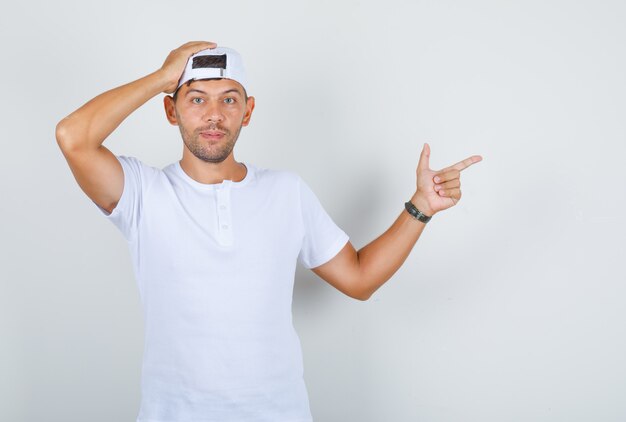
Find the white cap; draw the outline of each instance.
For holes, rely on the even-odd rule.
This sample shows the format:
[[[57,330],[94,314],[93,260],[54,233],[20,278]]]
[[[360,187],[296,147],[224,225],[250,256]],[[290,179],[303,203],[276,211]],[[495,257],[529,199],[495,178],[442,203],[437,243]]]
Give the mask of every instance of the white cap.
[[[230,48],[224,47],[218,47],[211,49],[206,49],[196,53],[188,59],[184,72],[179,80],[177,90],[183,84],[189,80],[193,79],[218,78],[225,78],[234,80],[241,84],[246,89],[247,82],[242,59],[238,52]]]

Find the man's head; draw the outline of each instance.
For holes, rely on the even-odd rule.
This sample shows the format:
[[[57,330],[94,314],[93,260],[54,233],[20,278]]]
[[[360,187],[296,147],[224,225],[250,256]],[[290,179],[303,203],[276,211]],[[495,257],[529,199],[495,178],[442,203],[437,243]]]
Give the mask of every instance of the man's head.
[[[179,81],[179,86],[172,96],[165,96],[164,103],[167,119],[171,124],[179,126],[185,147],[196,157],[206,162],[222,162],[231,154],[242,127],[248,125],[255,102],[254,97],[248,97],[245,88],[246,81],[240,57],[234,50],[222,48],[202,51],[190,57],[185,70]]]

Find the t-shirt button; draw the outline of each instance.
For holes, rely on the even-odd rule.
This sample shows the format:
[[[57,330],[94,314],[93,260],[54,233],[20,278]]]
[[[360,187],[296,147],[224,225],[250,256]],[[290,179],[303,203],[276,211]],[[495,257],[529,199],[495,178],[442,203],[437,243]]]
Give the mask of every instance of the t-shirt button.
[[[227,208],[225,205],[220,205],[220,207],[219,208],[223,210]]]
[[[227,225],[222,225],[222,227],[221,225],[222,229],[228,229],[229,226]]]

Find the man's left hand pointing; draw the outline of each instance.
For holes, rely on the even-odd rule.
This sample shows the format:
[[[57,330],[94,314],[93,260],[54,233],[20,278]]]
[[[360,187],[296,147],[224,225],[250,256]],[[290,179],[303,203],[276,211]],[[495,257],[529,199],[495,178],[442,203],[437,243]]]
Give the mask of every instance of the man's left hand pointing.
[[[414,205],[426,215],[431,216],[438,212],[454,206],[461,199],[460,178],[460,172],[483,159],[480,155],[474,155],[453,165],[438,171],[431,170],[429,166],[430,148],[427,142],[423,147],[416,172],[417,178],[417,189],[411,200]]]

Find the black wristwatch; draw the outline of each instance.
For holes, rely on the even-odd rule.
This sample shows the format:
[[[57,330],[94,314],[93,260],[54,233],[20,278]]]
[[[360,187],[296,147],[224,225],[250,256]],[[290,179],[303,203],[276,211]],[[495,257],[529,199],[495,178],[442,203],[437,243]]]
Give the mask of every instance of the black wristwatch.
[[[413,204],[410,200],[405,203],[405,207],[408,212],[416,219],[424,223],[428,223],[431,219],[432,217],[426,215],[416,208],[414,204]]]

